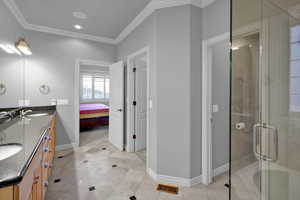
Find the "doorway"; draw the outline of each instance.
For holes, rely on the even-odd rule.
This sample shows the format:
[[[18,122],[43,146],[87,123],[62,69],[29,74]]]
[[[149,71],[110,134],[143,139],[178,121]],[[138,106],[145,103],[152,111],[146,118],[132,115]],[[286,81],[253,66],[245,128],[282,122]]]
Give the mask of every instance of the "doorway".
[[[148,48],[146,47],[136,52],[128,57],[127,65],[127,152],[134,152],[148,165],[148,160],[149,144],[148,134],[149,116],[148,118],[149,110],[149,58]]]
[[[74,84],[75,92],[74,90],[75,130],[75,143],[71,145],[74,147],[79,146],[81,142],[80,140],[81,132],[87,131],[91,131],[91,134],[85,134],[87,142],[96,138],[100,135],[96,133],[98,128],[102,136],[104,132],[109,132],[105,129],[108,129],[109,109],[109,92],[110,84],[109,69],[110,63],[105,62],[101,61],[89,60],[76,60],[75,71]],[[96,114],[93,110],[97,110]]]

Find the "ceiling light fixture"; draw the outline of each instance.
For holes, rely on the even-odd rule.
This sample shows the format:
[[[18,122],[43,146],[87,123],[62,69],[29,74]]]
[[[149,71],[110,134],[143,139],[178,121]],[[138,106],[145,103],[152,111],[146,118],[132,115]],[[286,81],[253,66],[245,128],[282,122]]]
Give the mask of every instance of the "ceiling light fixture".
[[[77,24],[78,25],[74,25],[74,28],[78,30],[82,29],[82,26],[81,26]]]
[[[15,44],[16,48],[22,53],[25,55],[32,55],[32,52],[29,45],[24,38],[20,38]]]

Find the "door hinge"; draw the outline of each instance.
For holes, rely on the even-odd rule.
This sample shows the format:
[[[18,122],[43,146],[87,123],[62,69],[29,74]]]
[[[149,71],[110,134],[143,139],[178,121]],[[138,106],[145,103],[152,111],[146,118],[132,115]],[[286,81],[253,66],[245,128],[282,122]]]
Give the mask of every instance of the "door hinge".
[[[135,101],[133,101],[133,106],[136,106],[137,102]]]
[[[136,72],[136,67],[134,67],[133,70],[133,72]]]
[[[136,135],[134,133],[133,138],[134,139],[136,139]]]

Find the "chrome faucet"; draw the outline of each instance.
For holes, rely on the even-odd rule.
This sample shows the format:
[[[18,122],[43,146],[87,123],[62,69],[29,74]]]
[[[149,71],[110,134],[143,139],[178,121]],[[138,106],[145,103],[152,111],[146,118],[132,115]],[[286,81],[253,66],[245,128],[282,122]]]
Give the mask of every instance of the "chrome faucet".
[[[20,112],[20,116],[23,117],[28,113],[34,112],[31,110],[26,110],[22,109]]]
[[[11,118],[12,117],[12,113],[11,112],[3,111],[5,112],[0,112],[0,119],[5,119],[10,117]]]

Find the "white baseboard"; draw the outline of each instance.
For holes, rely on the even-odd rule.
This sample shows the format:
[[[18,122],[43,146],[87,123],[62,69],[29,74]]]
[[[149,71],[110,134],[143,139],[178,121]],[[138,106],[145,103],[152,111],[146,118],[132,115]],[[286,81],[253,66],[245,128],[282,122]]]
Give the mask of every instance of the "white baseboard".
[[[147,172],[150,177],[155,180],[157,180],[157,175],[151,168],[147,168]]]
[[[164,175],[157,175],[157,181],[164,184],[179,185],[177,186],[190,187],[191,185],[191,179],[184,178],[180,177],[176,177]]]
[[[213,175],[214,177],[222,174],[228,171],[229,169],[229,163],[227,163],[213,170]]]
[[[57,145],[56,147],[56,151],[60,151],[70,149],[77,147],[78,147],[78,144],[76,143],[71,143],[71,144]]]
[[[202,184],[202,179],[203,181],[202,176],[202,175],[195,177],[191,179],[191,186],[199,184]]]
[[[175,177],[171,176],[163,175],[158,174],[151,169],[149,168],[148,167],[147,171],[150,177],[151,177],[156,181],[160,183],[167,184],[176,185],[186,187],[190,187],[197,184],[201,183],[202,181],[201,175],[197,177],[192,178],[188,179],[190,178]]]
[[[176,177],[158,174],[153,170],[149,168],[148,167],[147,172],[151,178],[160,183],[167,184],[176,185],[186,187],[190,187],[194,185],[201,184],[202,182],[202,175],[192,178],[189,179],[189,178]],[[222,174],[228,171],[229,169],[229,163],[227,163],[213,170],[213,175],[214,177]]]

